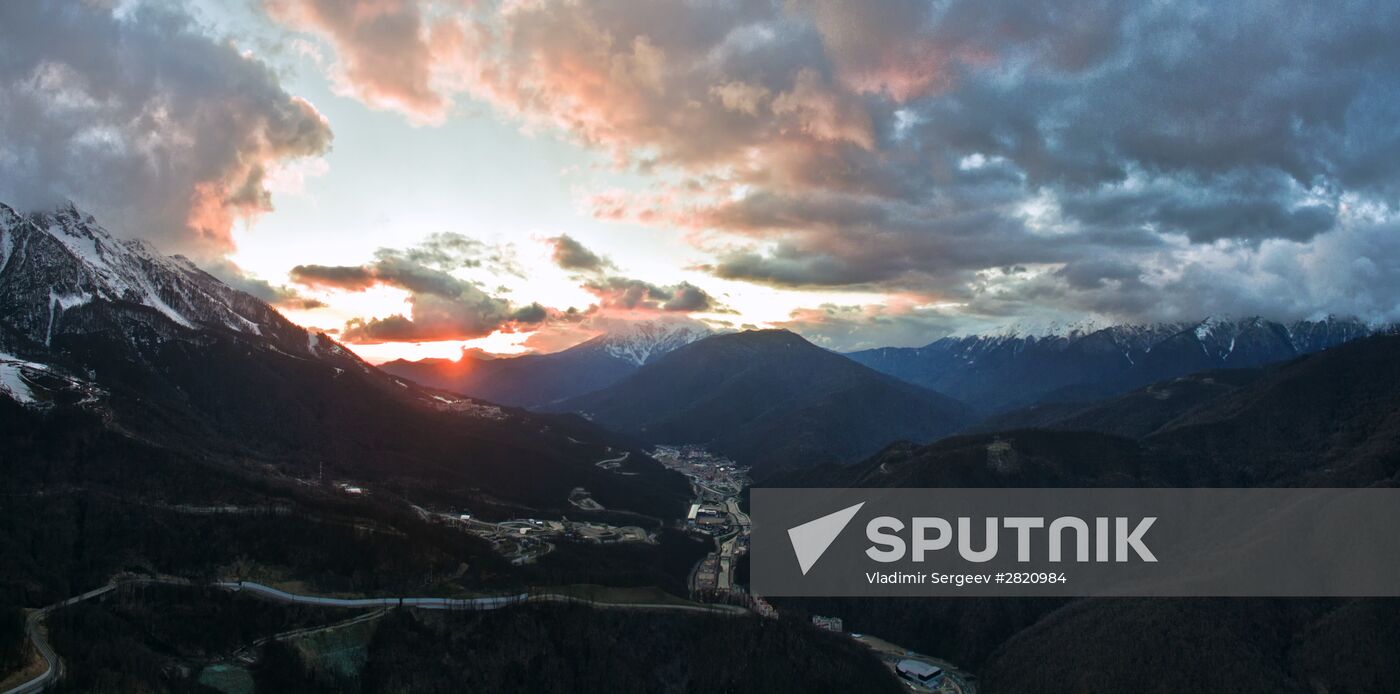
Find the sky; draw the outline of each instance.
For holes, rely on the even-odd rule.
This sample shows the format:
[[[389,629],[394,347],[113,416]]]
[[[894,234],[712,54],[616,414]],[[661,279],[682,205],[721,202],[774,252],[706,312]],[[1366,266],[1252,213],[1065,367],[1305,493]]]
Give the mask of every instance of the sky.
[[[784,327],[832,349],[920,345],[949,334],[1052,321],[1150,322],[1253,315],[1285,320],[1336,314],[1400,321],[1400,7],[1394,3],[911,1],[354,0],[112,1],[0,5],[0,202],[35,210],[72,200],[113,231],[190,257],[229,283],[259,295],[305,326],[326,330],[371,360],[456,356],[466,347],[506,353],[559,350],[628,320],[702,321],[717,328]]]

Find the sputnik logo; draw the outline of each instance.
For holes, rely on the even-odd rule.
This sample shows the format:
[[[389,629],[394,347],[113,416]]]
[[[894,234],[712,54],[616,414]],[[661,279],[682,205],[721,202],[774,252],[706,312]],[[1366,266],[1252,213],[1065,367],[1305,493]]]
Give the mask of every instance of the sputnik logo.
[[[857,504],[791,528],[788,533],[802,573],[804,577],[863,506],[865,502]]]

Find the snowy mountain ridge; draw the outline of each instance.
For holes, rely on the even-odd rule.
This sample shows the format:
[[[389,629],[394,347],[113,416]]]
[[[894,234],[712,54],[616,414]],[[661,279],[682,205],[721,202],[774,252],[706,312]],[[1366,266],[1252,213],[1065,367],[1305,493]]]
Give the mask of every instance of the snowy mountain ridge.
[[[1221,359],[1230,353],[1232,344],[1243,334],[1259,330],[1273,330],[1299,353],[1315,351],[1321,347],[1392,329],[1388,325],[1376,324],[1354,317],[1328,315],[1317,320],[1305,319],[1288,322],[1274,321],[1258,316],[1236,318],[1209,316],[1197,321],[1149,323],[1110,323],[1091,318],[1080,321],[1019,321],[999,328],[981,332],[957,333],[915,349],[937,349],[972,352],[989,347],[1019,343],[1049,345],[1067,345],[1089,337],[1105,338],[1127,349],[1140,349],[1147,353],[1160,341],[1187,332],[1206,347],[1206,353]]]
[[[101,389],[93,383],[91,369],[83,365],[93,356],[82,351],[93,340],[116,341],[111,347],[130,357],[130,364],[159,369],[161,346],[179,342],[199,350],[222,336],[234,338],[248,348],[326,364],[341,373],[350,368],[367,374],[374,369],[328,337],[303,330],[259,299],[228,286],[183,257],[163,255],[141,240],[120,240],[71,204],[53,211],[22,215],[0,202],[0,393],[23,404],[43,407],[56,402],[94,402]]]
[[[98,311],[85,311],[95,300],[161,333],[171,329],[151,321],[154,313],[183,329],[216,328],[254,335],[288,333],[289,324],[265,303],[225,285],[181,256],[164,256],[140,240],[120,240],[70,204],[53,212],[22,215],[0,203],[0,304],[6,308],[8,323],[26,338],[47,345],[61,332],[97,329]],[[307,338],[301,337],[302,350],[306,350]]]
[[[710,329],[699,323],[658,320],[626,322],[600,337],[600,346],[605,353],[638,366],[643,365],[654,359],[678,348],[714,334]]]
[[[1380,332],[1394,332],[1394,326],[1373,325],[1357,318],[1330,316],[1317,320],[1301,320],[1284,323],[1257,317],[1235,319],[1210,317],[1194,322],[1063,327],[1037,334],[1018,329],[975,335],[945,337],[918,348],[879,348],[850,353],[846,356],[877,370],[991,410],[1044,401],[1098,398],[1198,371],[1225,368],[1252,368],[1295,358]]]

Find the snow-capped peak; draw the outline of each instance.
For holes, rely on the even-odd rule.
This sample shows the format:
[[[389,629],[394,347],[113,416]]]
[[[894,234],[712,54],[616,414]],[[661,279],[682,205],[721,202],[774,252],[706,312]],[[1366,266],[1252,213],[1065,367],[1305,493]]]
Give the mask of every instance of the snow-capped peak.
[[[141,240],[120,240],[71,204],[50,212],[21,215],[0,203],[0,301],[8,322],[18,333],[41,345],[50,345],[57,336],[66,332],[82,333],[119,324],[134,329],[138,324],[162,336],[172,336],[179,332],[212,328],[306,344],[306,335],[258,299],[232,289],[181,257],[163,255]]]
[[[600,338],[600,346],[607,354],[640,366],[675,349],[713,334],[709,328],[698,322],[685,321],[650,320],[620,323]]]
[[[1077,321],[1053,320],[1039,321],[1021,320],[984,334],[989,337],[1020,338],[1076,338],[1095,332],[1105,327],[1093,317]]]
[[[119,241],[89,217],[84,218],[76,208],[70,205],[48,215],[35,215],[31,220],[51,237],[58,241],[83,264],[90,273],[91,285],[72,295],[91,297],[95,295],[108,300],[126,300],[155,309],[178,324],[188,328],[195,324],[162,298],[148,270],[153,266],[182,274],[184,270],[140,241]]]

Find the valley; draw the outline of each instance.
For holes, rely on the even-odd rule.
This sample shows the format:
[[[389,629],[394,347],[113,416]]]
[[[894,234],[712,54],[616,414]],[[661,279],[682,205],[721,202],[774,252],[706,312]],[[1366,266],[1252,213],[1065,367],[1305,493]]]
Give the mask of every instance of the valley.
[[[0,207],[7,256],[0,270],[0,507],[0,603],[23,617],[20,671],[82,689],[109,681],[162,691],[229,681],[310,691],[412,682],[415,662],[434,677],[500,684],[531,666],[515,654],[540,652],[573,678],[657,685],[641,662],[722,686],[767,682],[774,691],[815,687],[801,677],[772,680],[775,664],[857,682],[852,689],[890,689],[904,659],[944,668],[940,691],[973,692],[978,674],[991,690],[1016,691],[1094,630],[1124,633],[1145,620],[1173,619],[1157,639],[1199,638],[1219,680],[1290,690],[1341,676],[1317,664],[1343,656],[1328,645],[1390,622],[1387,602],[1260,601],[1232,610],[1197,601],[1124,605],[1107,600],[893,601],[764,598],[747,591],[750,519],[744,509],[751,486],[923,487],[1386,485],[1396,480],[1395,402],[1400,401],[1399,345],[1391,327],[1335,319],[1286,325],[1258,319],[958,340],[926,349],[843,356],[783,329],[708,333],[674,320],[586,342],[565,356],[492,367],[494,388],[536,393],[511,405],[452,390],[456,383],[375,368],[323,332],[308,331],[187,262],[117,239],[72,207],[28,218]],[[1097,651],[1103,683],[1138,689],[1142,642],[1113,639]],[[352,636],[356,664],[323,668],[314,641]],[[427,655],[453,643],[490,656],[497,669],[465,674],[466,661]],[[586,383],[561,377],[588,359],[624,366]],[[171,609],[189,620],[213,620],[206,633],[180,631]],[[268,622],[264,630],[226,610],[233,602]],[[1267,652],[1253,679],[1231,668]],[[1357,646],[1345,654],[1375,671],[1370,650]],[[112,650],[107,634],[126,634],[131,648]],[[737,660],[733,648],[765,653],[764,660]],[[967,403],[928,388],[929,383],[958,391]],[[1255,638],[1254,623],[1287,637]],[[989,399],[977,383],[1017,398]],[[372,613],[305,615],[315,608]]]
[[[0,694],[896,694],[1392,694],[1400,689],[1400,347],[1400,2],[1136,0],[0,0]]]
[[[697,446],[658,446],[651,454],[669,469],[678,471],[689,479],[695,495],[685,518],[687,528],[704,537],[713,539],[714,549],[693,569],[688,583],[691,594],[722,601],[736,596],[743,602],[742,588],[735,583],[735,574],[740,557],[747,553],[751,519],[739,508],[740,498],[748,482],[748,470],[721,456],[716,456]]]

